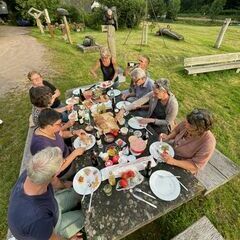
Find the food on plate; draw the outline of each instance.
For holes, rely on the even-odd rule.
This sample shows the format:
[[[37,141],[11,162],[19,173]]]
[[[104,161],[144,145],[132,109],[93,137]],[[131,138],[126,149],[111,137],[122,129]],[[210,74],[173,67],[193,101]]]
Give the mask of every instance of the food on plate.
[[[118,154],[118,151],[116,147],[114,146],[110,146],[109,148],[108,146],[107,152],[109,156],[109,157],[113,157]]]
[[[121,176],[122,179],[127,179],[128,177],[128,176],[127,172],[123,172]]]
[[[92,100],[91,99],[89,100],[84,100],[83,103],[84,107],[85,105],[85,108],[90,109],[94,104]]]
[[[112,85],[112,81],[105,81],[101,83],[100,86],[102,88],[107,88],[111,86]]]
[[[110,133],[112,131],[119,131],[119,128],[112,114],[113,113],[105,112],[107,113],[99,114],[97,113],[93,116],[96,126],[102,130],[104,134],[105,133]]]
[[[91,99],[93,95],[93,92],[90,90],[86,90],[88,91],[84,91],[83,94],[84,98],[87,100]]]
[[[92,142],[91,135],[87,134],[83,132],[82,132],[79,137],[81,141],[82,142],[87,146],[91,144]]]
[[[121,179],[119,182],[120,187],[125,188],[128,186],[128,181],[125,179]]]
[[[88,125],[85,127],[85,131],[90,132],[94,129],[92,125]]]
[[[78,179],[79,183],[83,183],[84,181],[84,177],[82,176],[81,175]]]
[[[127,177],[130,178],[136,177],[134,176],[136,175],[134,171],[130,170],[127,172]]]
[[[99,98],[98,102],[103,103],[104,102],[108,102],[109,101],[109,97],[106,95],[101,95]]]
[[[119,160],[120,156],[119,158],[119,155],[115,155],[112,159],[113,164],[117,164]]]
[[[69,121],[70,120],[73,120],[74,121],[78,119],[77,116],[77,112],[76,111],[72,111],[68,116]]]
[[[105,134],[104,137],[104,141],[107,143],[112,143],[114,141],[115,137],[113,134],[109,133],[110,134]]]
[[[92,183],[91,188],[94,189],[97,187],[98,187],[99,183],[99,181],[98,176],[95,176],[95,179]]]
[[[91,169],[87,168],[86,168],[82,171],[84,171],[85,175],[89,176],[91,172]]]
[[[147,141],[145,141],[141,138],[139,138],[135,136],[130,136],[128,140],[129,140],[130,146],[130,150],[132,153],[133,154],[137,156],[143,153],[147,145]]]
[[[168,155],[169,151],[169,146],[165,145],[161,146],[161,148],[162,152],[166,154],[167,153]]]
[[[67,104],[72,105],[80,103],[79,102],[79,97],[72,96],[72,97],[67,100]]]

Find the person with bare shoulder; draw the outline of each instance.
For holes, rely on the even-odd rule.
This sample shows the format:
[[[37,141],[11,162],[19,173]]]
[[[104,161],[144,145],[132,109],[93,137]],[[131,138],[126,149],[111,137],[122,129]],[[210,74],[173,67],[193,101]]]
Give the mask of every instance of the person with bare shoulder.
[[[19,240],[34,239],[34,240],[53,239],[59,240],[61,239],[78,240],[82,239],[81,234],[78,232],[84,227],[84,216],[81,210],[76,210],[80,200],[79,196],[74,191],[72,188],[67,189],[54,193],[51,183],[52,179],[58,174],[64,160],[63,161],[61,150],[57,147],[48,147],[34,155],[30,160],[27,167],[20,176],[12,190],[8,210],[8,225],[14,237]]]
[[[175,158],[171,157],[168,153],[163,153],[162,157],[167,164],[173,165],[187,170],[196,175],[198,171],[203,169],[211,157],[214,151],[216,145],[216,141],[214,136],[210,130],[213,124],[213,119],[212,115],[208,110],[204,109],[195,109],[186,116],[186,120],[182,121],[169,135],[163,134],[165,133],[160,134],[160,138],[164,141],[169,142],[173,146],[175,153]]]

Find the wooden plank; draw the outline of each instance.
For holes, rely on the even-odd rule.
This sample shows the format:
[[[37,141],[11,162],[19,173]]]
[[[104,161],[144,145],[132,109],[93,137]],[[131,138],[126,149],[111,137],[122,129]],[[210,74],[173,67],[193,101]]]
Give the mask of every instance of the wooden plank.
[[[225,240],[206,216],[203,216],[203,217],[189,227],[183,232],[171,239],[174,240]]]
[[[221,54],[213,55],[201,56],[197,57],[187,58],[184,59],[184,67],[192,66],[209,64],[218,63],[230,62],[235,61],[239,61],[240,59],[240,52],[235,53]]]
[[[208,163],[204,169],[204,170],[197,172],[199,173],[195,176],[198,180],[206,189],[205,195],[206,195],[220,186],[227,182],[228,180],[226,177],[213,166],[209,163]]]
[[[188,72],[188,74],[204,73],[207,72],[219,71],[226,70],[235,69],[240,67],[240,62],[235,62],[237,63],[231,63],[219,64],[215,64],[202,66],[190,67],[184,69]]]
[[[240,173],[240,167],[232,161],[219,151],[216,149],[209,163],[221,172],[226,178],[230,179]]]

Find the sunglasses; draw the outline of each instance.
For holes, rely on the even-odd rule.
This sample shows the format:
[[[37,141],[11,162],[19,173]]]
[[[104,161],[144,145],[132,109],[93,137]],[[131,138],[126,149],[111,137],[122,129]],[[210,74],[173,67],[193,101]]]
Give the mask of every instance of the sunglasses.
[[[198,109],[194,109],[192,112],[191,117],[189,115],[187,118],[188,123],[190,123],[192,125],[194,122],[196,126],[196,121],[201,120],[199,121],[203,120],[204,122],[205,128],[207,125],[206,120],[202,112]]]

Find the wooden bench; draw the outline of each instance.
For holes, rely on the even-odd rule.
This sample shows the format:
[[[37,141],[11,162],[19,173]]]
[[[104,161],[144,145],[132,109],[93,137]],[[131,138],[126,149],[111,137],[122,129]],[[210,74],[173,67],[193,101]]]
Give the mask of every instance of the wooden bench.
[[[240,70],[240,52],[236,53],[221,54],[215,55],[202,56],[198,57],[186,58],[184,60],[184,69],[188,72],[189,76],[191,74],[197,75],[195,74],[209,72],[226,70],[233,69],[237,69],[237,74]]]
[[[174,240],[225,240],[206,216],[204,216],[196,222],[181,233],[173,238],[171,239]]]
[[[206,195],[220,186],[224,184],[230,180],[235,176],[239,174],[240,170],[240,167],[216,149],[215,150],[213,155],[211,158],[208,163],[205,167],[204,170],[199,172],[196,177],[202,184],[206,189],[206,191],[204,195]]]

